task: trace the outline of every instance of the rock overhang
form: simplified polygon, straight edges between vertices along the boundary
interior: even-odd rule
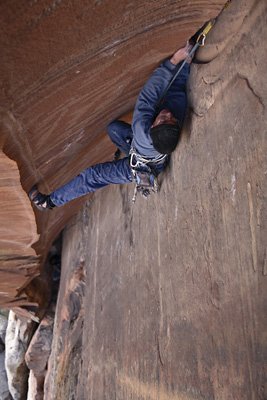
[[[81,0],[77,2],[52,1],[30,2],[25,1],[1,4],[1,43],[2,61],[0,66],[1,84],[1,148],[6,170],[12,162],[9,172],[14,171],[8,185],[2,184],[2,199],[8,199],[2,221],[2,271],[6,272],[10,246],[12,242],[12,272],[0,287],[3,294],[2,303],[7,305],[16,298],[16,305],[28,304],[28,300],[21,290],[38,273],[51,243],[72,215],[76,213],[85,199],[78,200],[50,214],[33,211],[25,194],[34,183],[38,183],[42,191],[49,192],[66,182],[87,166],[111,158],[114,149],[105,134],[105,126],[112,120],[132,110],[138,93],[149,74],[158,63],[180,46],[207,20],[218,15],[225,1],[206,2],[179,2],[163,1],[154,3],[141,1],[86,2]],[[28,258],[19,263],[17,258],[25,256],[25,251]],[[23,221],[15,217],[17,208]],[[8,247],[6,240],[8,231],[10,236]],[[13,190],[15,185],[19,190]]]

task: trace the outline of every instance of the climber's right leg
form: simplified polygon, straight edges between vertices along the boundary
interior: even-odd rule
[[[110,184],[123,184],[132,182],[132,176],[128,156],[120,160],[103,163],[88,168],[83,171],[77,176],[69,182],[53,192],[49,195],[45,195],[39,192],[36,187],[30,191],[29,196],[33,203],[39,210],[50,209],[55,206],[58,207],[63,205],[72,200],[102,188]],[[40,202],[43,204],[40,207]]]

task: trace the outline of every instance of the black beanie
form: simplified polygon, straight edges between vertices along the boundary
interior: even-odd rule
[[[175,149],[178,143],[181,129],[178,125],[162,124],[155,127],[151,128],[150,132],[150,136],[151,136],[154,148],[160,153],[163,154],[168,154],[172,153]]]

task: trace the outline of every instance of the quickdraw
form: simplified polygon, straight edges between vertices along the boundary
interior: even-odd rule
[[[195,43],[193,47],[189,53],[188,57],[192,57],[198,48],[204,46],[207,35],[215,24],[218,18],[225,9],[230,5],[231,1],[232,0],[227,0],[223,8],[217,17],[206,22],[202,28],[200,29],[199,34],[196,39]],[[174,74],[172,78],[161,97],[158,103],[157,107],[159,107],[166,95],[170,87],[173,83],[186,63],[188,61],[185,59],[178,69]]]
[[[214,25],[216,21],[215,19],[208,21],[204,26],[204,27],[202,31],[197,38],[196,42],[192,49],[190,53],[192,52],[192,54],[195,52],[198,47],[200,47],[204,46],[206,38],[207,35]],[[196,46],[197,46],[195,49],[193,48]]]
[[[207,35],[214,25],[217,19],[213,19],[209,21],[204,25],[196,39],[195,43],[188,55],[190,59],[194,54],[198,48],[204,46],[206,38]],[[178,69],[174,74],[171,80],[166,88],[163,93],[158,103],[156,108],[159,109],[168,91],[175,80],[187,62],[187,58],[179,65],[178,63]]]

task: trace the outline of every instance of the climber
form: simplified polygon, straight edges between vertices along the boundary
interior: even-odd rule
[[[135,107],[133,115],[132,125],[122,121],[116,120],[110,123],[107,128],[109,136],[120,152],[125,153],[126,157],[95,165],[86,169],[68,183],[48,195],[40,193],[35,185],[29,193],[29,197],[35,206],[40,210],[50,209],[61,206],[74,199],[111,184],[118,184],[135,182],[144,196],[148,195],[151,188],[153,189],[157,175],[164,170],[169,160],[169,156],[174,150],[178,142],[187,107],[186,82],[189,75],[191,58],[189,54],[192,46],[189,42],[183,47],[176,51],[171,58],[164,61],[153,73],[139,94]],[[163,99],[161,97],[173,76],[174,72],[185,59],[186,63]]]

